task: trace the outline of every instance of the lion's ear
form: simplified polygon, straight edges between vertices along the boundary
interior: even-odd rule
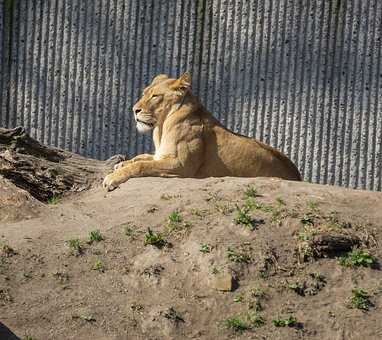
[[[191,86],[191,77],[189,73],[187,72],[185,72],[176,80],[172,86],[173,89],[176,90],[182,90],[184,91],[190,88]]]
[[[160,74],[156,76],[153,79],[151,85],[152,83],[152,85],[160,82],[169,78],[168,77],[166,74]]]

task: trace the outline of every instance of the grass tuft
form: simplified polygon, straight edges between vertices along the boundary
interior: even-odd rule
[[[245,198],[254,198],[259,196],[258,192],[255,186],[248,186],[244,193]]]
[[[47,199],[47,203],[50,205],[55,205],[59,203],[60,199],[60,197],[56,195],[55,195],[51,196],[51,197]]]
[[[305,296],[305,291],[306,287],[304,283],[296,282],[288,285],[288,288],[292,290],[296,293],[301,296]]]
[[[71,239],[67,241],[68,246],[72,254],[77,256],[82,254],[83,250],[83,248],[79,239]]]
[[[286,204],[282,197],[277,197],[276,199],[276,203],[280,206],[285,206]]]
[[[370,300],[370,296],[365,290],[358,288],[354,288],[352,291],[352,295],[350,299],[350,306],[351,308],[355,308],[363,310],[369,310],[369,309],[372,305],[371,301]]]
[[[297,323],[297,319],[293,316],[292,315],[287,318],[283,319],[274,319],[272,322],[274,326],[279,327],[292,327],[296,325]]]
[[[300,222],[305,226],[313,226],[314,224],[314,216],[310,213],[305,214],[302,218],[301,216]]]
[[[242,207],[244,208],[237,207],[237,210],[235,218],[234,217],[234,222],[239,225],[243,225],[252,229],[253,229],[252,220],[251,216],[248,213],[248,208],[246,207]]]
[[[204,253],[204,254],[212,252],[211,251],[211,246],[207,244],[201,244],[200,247],[200,252]]]
[[[99,230],[94,230],[89,233],[89,242],[91,243],[95,242],[99,242],[105,239],[103,237]]]
[[[105,267],[102,261],[98,259],[97,259],[92,268],[93,270],[97,270],[98,271],[103,272],[105,271]]]
[[[2,244],[0,247],[0,255],[4,256],[5,257],[10,257],[16,254],[15,250],[7,244]]]
[[[371,267],[376,263],[376,259],[367,251],[359,249],[355,249],[350,252],[339,258],[339,263],[343,266],[356,266]]]
[[[265,321],[263,317],[256,312],[249,312],[249,313],[243,316],[239,316],[239,315],[231,317],[226,319],[224,322],[225,327],[237,333],[242,333],[245,331],[260,327],[264,325]]]
[[[239,252],[229,247],[228,246],[227,252],[227,256],[230,261],[238,263],[249,263],[251,259],[250,260],[250,256],[244,253]]]
[[[170,213],[169,218],[168,218],[170,223],[180,223],[182,220],[182,218],[179,212],[175,211],[174,211]]]
[[[153,232],[149,227],[148,230],[146,234],[145,233],[144,245],[152,245],[158,248],[161,248],[166,245],[166,242],[160,233],[157,233]]]
[[[232,330],[233,331],[239,333],[241,333],[247,330],[249,330],[249,327],[247,323],[239,316],[235,316],[233,317],[227,318],[224,322],[225,327]]]

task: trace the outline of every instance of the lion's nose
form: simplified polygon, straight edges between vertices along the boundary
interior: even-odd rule
[[[141,109],[137,108],[138,109],[134,109],[134,111],[135,115],[136,115],[142,111]]]

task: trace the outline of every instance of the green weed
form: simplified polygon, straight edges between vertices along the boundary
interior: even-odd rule
[[[95,242],[99,242],[105,239],[103,237],[99,230],[94,230],[89,233],[89,242],[91,243]]]
[[[285,206],[286,204],[284,200],[282,199],[284,198],[278,197],[276,199],[276,203],[280,206]]]
[[[0,247],[0,255],[4,256],[5,257],[10,257],[16,254],[15,250],[7,244],[2,244]]]
[[[289,316],[288,318],[282,319],[276,319],[272,321],[273,325],[277,327],[292,327],[296,325],[297,323],[297,319],[293,316]]]
[[[264,325],[265,321],[263,317],[257,313],[255,312],[249,312],[249,313],[243,316],[239,316],[239,315],[228,318],[224,321],[224,323],[225,327],[237,333],[242,333],[245,331],[260,327]]]
[[[148,230],[146,234],[145,233],[144,245],[152,245],[158,248],[161,248],[166,245],[166,242],[160,233],[157,233],[153,232],[149,227]]]
[[[201,244],[200,247],[200,252],[204,253],[204,254],[212,252],[211,251],[211,246],[207,244]]]
[[[236,296],[235,296],[233,301],[239,303],[243,302],[244,298],[243,295],[238,295]]]
[[[309,214],[305,214],[300,220],[301,223],[305,226],[313,226],[314,224],[314,216],[312,214],[308,213]]]
[[[102,261],[98,259],[94,264],[92,268],[93,270],[97,270],[98,271],[103,272],[105,271],[105,267]]]
[[[243,225],[252,229],[252,219],[250,215],[248,214],[248,210],[245,206],[244,208],[237,207],[237,210],[236,215],[234,219],[234,222],[237,224]]]
[[[259,196],[259,195],[255,186],[248,186],[244,193],[246,199],[247,198],[254,198]]]
[[[237,251],[229,247],[228,246],[227,252],[227,256],[230,261],[238,263],[249,263],[251,259],[250,260],[250,256],[244,253],[240,252]]]
[[[77,255],[75,256],[82,254],[83,250],[83,248],[79,239],[71,239],[67,241],[68,246],[73,255]]]
[[[235,316],[233,317],[227,318],[224,322],[225,327],[234,331],[235,332],[241,333],[245,331],[250,329],[248,324],[239,316]]]
[[[179,212],[175,211],[171,212],[168,218],[170,224],[171,223],[180,223],[182,220],[182,218]]]
[[[250,312],[248,315],[249,323],[250,321],[251,328],[257,328],[263,326],[265,323],[265,319],[260,315],[256,312]]]
[[[339,258],[339,263],[343,266],[356,266],[371,267],[376,263],[376,259],[367,251],[359,249],[355,249],[350,252]]]
[[[268,213],[272,212],[274,209],[272,206],[264,203],[258,202],[253,198],[250,197],[245,200],[244,207],[249,210],[259,210]]]
[[[50,205],[55,205],[59,203],[60,199],[60,197],[56,195],[51,196],[49,199],[48,197],[47,203]]]
[[[354,288],[352,291],[352,295],[350,299],[350,307],[365,310],[369,310],[369,309],[372,305],[369,294],[364,290],[359,288]]]
[[[292,290],[296,293],[301,296],[305,296],[305,291],[306,287],[304,283],[295,282],[288,285],[288,288]]]
[[[318,208],[318,203],[315,201],[311,200],[310,199],[307,203],[308,208],[312,210],[317,210]]]

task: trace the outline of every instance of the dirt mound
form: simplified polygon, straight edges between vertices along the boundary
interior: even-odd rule
[[[2,222],[0,260],[0,312],[4,335],[6,327],[20,338],[39,339],[351,339],[381,339],[382,274],[379,268],[382,253],[379,245],[382,239],[382,194],[334,187],[261,178],[255,179],[230,178],[205,180],[142,178],[129,181],[118,190],[107,194],[98,189],[66,198],[56,204],[45,205],[38,217],[16,222]]]

